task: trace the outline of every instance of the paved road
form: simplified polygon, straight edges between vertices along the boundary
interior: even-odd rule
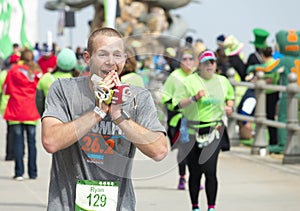
[[[273,157],[269,156],[263,157],[250,155],[250,148],[240,146],[232,148],[231,152],[221,153],[218,166],[219,184],[219,192],[217,200],[217,207],[219,211],[254,211],[258,210],[267,211],[300,210],[300,164],[294,165],[281,165],[281,156]],[[176,190],[177,182],[177,167],[175,161],[176,151],[172,151],[166,159],[162,162],[158,163],[148,160],[139,153],[137,155],[133,175],[137,201],[136,211],[163,211],[167,210],[178,211],[187,211],[191,210],[188,192],[187,190],[183,191]],[[44,151],[41,145],[40,138],[40,127],[38,126],[37,142],[38,154],[38,176],[37,180],[29,180],[25,174],[25,181],[16,181],[12,180],[14,164],[13,162],[4,161],[5,149],[5,134],[6,128],[4,120],[0,119],[0,210],[19,211],[37,211],[46,210],[50,166],[51,160],[51,156]],[[201,209],[206,211],[206,200],[203,190],[200,196]]]

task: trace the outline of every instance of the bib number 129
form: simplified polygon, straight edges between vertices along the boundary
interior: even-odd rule
[[[89,206],[92,207],[105,207],[107,198],[105,194],[91,194],[93,193],[89,194],[87,198],[88,200]]]
[[[116,211],[117,207],[118,197],[118,182],[110,181],[83,180],[78,180],[76,186],[75,211]]]

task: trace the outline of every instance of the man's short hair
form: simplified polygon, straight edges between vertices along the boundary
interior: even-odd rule
[[[116,30],[112,28],[107,27],[103,27],[101,28],[95,29],[90,35],[88,39],[87,48],[88,53],[91,55],[92,55],[94,49],[93,48],[94,40],[96,36],[101,35],[107,36],[116,37],[122,38],[122,34]]]

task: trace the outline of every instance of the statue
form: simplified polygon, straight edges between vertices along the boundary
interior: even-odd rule
[[[156,49],[163,46],[164,47],[179,45],[180,39],[184,36],[188,29],[188,26],[182,18],[178,16],[171,15],[170,10],[182,7],[187,5],[193,0],[179,0],[175,1],[155,0],[150,1],[144,0],[118,0],[118,9],[116,21],[116,28],[126,37],[131,37],[132,41],[139,39],[143,46],[149,46],[148,40],[152,43],[152,47],[148,50]],[[96,28],[103,26],[105,22],[104,17],[104,0],[61,0],[53,1],[46,1],[45,8],[49,10],[63,10],[76,11],[92,5],[95,10],[95,15],[90,25],[90,31],[92,31]],[[157,47],[153,48],[153,43]]]
[[[281,30],[276,33],[276,41],[280,52],[283,56],[280,60],[280,65],[284,66],[284,71],[281,75],[281,85],[288,85],[288,76],[290,72],[296,73],[299,79],[300,74],[300,31],[290,30]],[[269,151],[275,153],[283,153],[286,146],[287,132],[285,128],[278,128],[278,145],[269,148]],[[279,103],[278,121],[281,122],[286,123],[287,117],[287,93],[283,92],[280,98]],[[297,84],[300,86],[299,80]],[[298,102],[299,100],[300,98],[298,98]]]

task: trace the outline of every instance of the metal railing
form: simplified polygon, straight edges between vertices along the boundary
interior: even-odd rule
[[[254,141],[251,147],[251,154],[258,154],[262,155],[266,152],[268,144],[266,138],[266,127],[270,126],[278,128],[285,128],[287,131],[286,144],[284,152],[284,156],[282,162],[284,164],[300,163],[300,127],[298,123],[298,93],[300,93],[300,89],[297,83],[297,76],[295,73],[291,73],[287,76],[289,82],[287,86],[266,84],[263,72],[256,72],[257,80],[255,83],[249,82],[238,82],[234,79],[235,71],[231,68],[227,73],[227,75],[229,80],[234,87],[238,86],[242,86],[255,89],[256,100],[257,100],[254,117],[242,115],[235,112],[228,118],[228,131],[233,145],[238,144],[239,140],[236,129],[237,121],[238,120],[254,122],[256,124],[255,131]],[[287,118],[286,123],[266,119],[266,96],[265,89],[288,93],[287,94]]]

